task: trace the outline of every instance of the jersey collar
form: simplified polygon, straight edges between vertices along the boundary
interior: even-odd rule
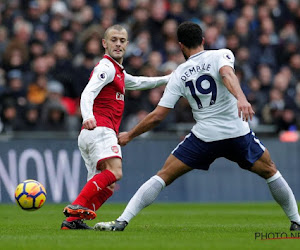
[[[201,51],[189,57],[188,60],[193,58],[207,51],[204,50],[202,51]]]
[[[117,67],[122,71],[124,70],[124,69],[123,65],[120,64],[116,61],[110,56],[107,54],[105,54],[104,57],[105,58],[109,60]]]

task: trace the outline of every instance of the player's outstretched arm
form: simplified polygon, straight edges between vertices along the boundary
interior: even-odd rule
[[[124,132],[119,134],[118,137],[118,141],[119,145],[124,146],[130,141],[134,138],[145,132],[146,132],[152,129],[160,123],[166,117],[170,110],[171,109],[160,106],[157,106],[155,110],[154,110],[150,113],[138,124],[132,129],[128,132]]]
[[[252,120],[252,118],[255,112],[253,110],[251,105],[247,100],[240,86],[238,79],[233,70],[230,66],[224,66],[220,68],[219,72],[222,78],[224,84],[233,96],[234,95],[237,100],[238,112],[239,117],[242,117],[244,121]]]
[[[137,76],[133,76],[125,72],[125,86],[126,90],[143,90],[150,89],[163,85],[167,84],[171,76],[171,74],[165,76],[157,77],[151,77]]]

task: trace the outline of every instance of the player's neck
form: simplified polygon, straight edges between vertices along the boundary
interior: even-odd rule
[[[105,53],[105,55],[109,56],[111,58],[121,66],[122,66],[123,61],[123,57],[119,59],[113,58],[109,53]]]
[[[202,46],[200,46],[196,48],[191,48],[189,49],[187,54],[188,56],[189,57],[190,57],[202,51],[204,51],[204,47]]]

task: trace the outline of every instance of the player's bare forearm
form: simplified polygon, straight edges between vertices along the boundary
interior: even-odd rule
[[[119,145],[124,146],[133,139],[141,134],[150,130],[156,126],[160,121],[156,119],[154,113],[153,115],[153,112],[148,115],[137,125],[131,130],[128,132],[123,132],[118,135],[118,141]]]
[[[222,78],[224,84],[233,96],[234,95],[237,100],[242,99],[246,99],[246,98],[240,86],[238,79],[235,74],[232,68],[228,66],[225,66],[220,69],[220,74]]]
[[[250,103],[247,100],[241,88],[237,77],[234,72],[232,68],[228,66],[225,66],[220,69],[220,74],[222,78],[224,84],[231,94],[237,99],[238,113],[239,117],[242,117],[244,121],[252,120],[254,113]]]
[[[150,113],[138,124],[131,130],[128,132],[124,132],[119,134],[118,137],[118,143],[122,146],[126,145],[127,143],[136,137],[152,129],[156,126],[166,117],[169,112],[170,109],[158,106],[155,110]]]

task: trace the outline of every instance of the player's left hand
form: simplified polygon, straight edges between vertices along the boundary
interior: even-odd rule
[[[129,136],[129,133],[127,132],[121,132],[120,134],[119,132],[118,139],[118,143],[120,146],[124,146],[131,140]]]
[[[242,116],[243,121],[249,122],[247,121],[252,120],[253,116],[255,113],[252,108],[251,104],[245,99],[246,100],[238,100],[237,104],[238,108],[238,114],[241,119]]]

